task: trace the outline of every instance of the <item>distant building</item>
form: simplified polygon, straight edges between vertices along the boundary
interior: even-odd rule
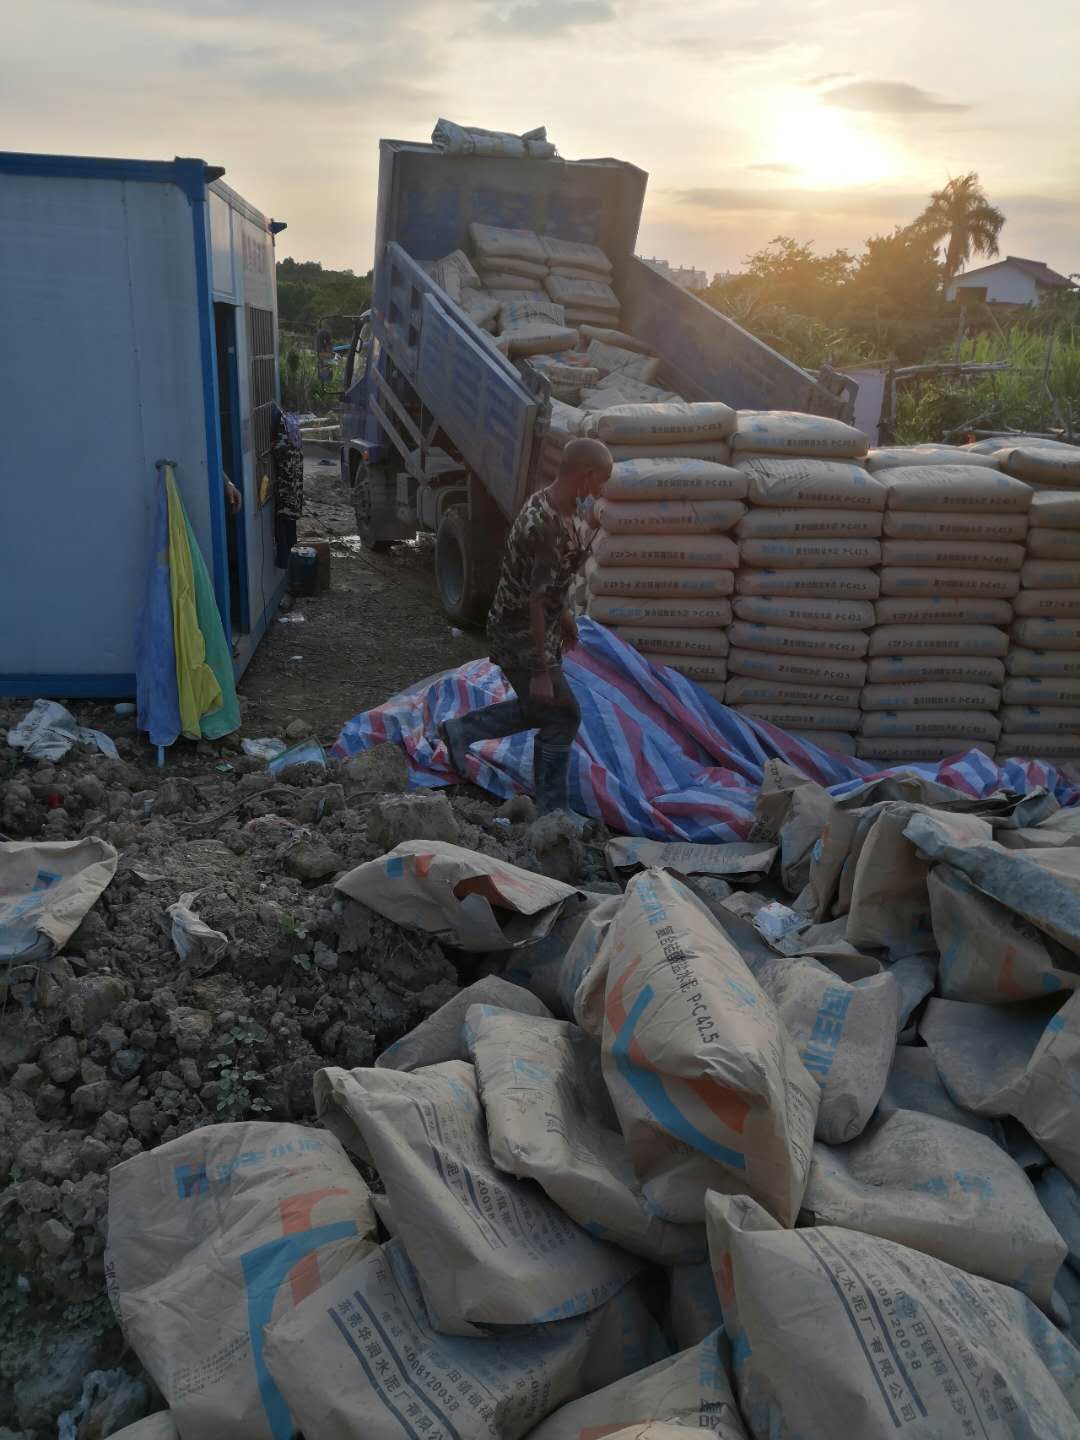
[[[950,301],[972,302],[979,301],[991,304],[1024,305],[1038,305],[1049,292],[1074,287],[1071,280],[1049,268],[1045,263],[1010,255],[999,261],[959,275],[948,286],[945,297]]]
[[[687,267],[673,267],[668,261],[654,257],[642,257],[643,262],[662,275],[685,290],[697,293],[708,288],[709,280],[705,271]]]

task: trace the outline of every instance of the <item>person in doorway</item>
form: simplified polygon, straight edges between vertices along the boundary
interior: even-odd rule
[[[271,453],[274,487],[274,522],[276,566],[280,569],[287,569],[290,552],[296,542],[297,522],[302,512],[304,495],[304,469],[302,443],[297,417],[274,404],[271,410]]]
[[[234,516],[239,514],[243,505],[242,493],[232,481],[226,476],[224,482],[226,505],[230,513]]]
[[[561,663],[563,648],[573,649],[577,642],[577,627],[568,604],[570,587],[588,552],[580,537],[576,521],[610,476],[613,460],[605,445],[595,440],[577,439],[565,446],[555,482],[528,498],[511,527],[487,629],[491,658],[503,671],[516,697],[441,724],[439,730],[454,769],[465,778],[467,752],[473,742],[536,729],[533,753],[536,809],[541,814],[567,808],[567,784],[570,750],[580,722],[580,708],[564,676]]]

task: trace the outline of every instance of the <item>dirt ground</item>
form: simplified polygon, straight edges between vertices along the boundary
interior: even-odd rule
[[[297,600],[289,611],[274,619],[239,687],[245,703],[243,731],[246,735],[277,734],[294,718],[305,718],[324,745],[334,742],[344,721],[421,679],[486,653],[481,632],[456,631],[440,609],[433,571],[432,536],[426,534],[378,555],[364,550],[356,533],[355,518],[337,461],[308,458],[305,463],[305,512],[298,526],[298,537],[329,539],[332,556],[331,589],[321,595]]]

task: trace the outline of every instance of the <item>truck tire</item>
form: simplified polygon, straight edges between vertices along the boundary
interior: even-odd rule
[[[478,628],[486,619],[493,593],[490,565],[485,564],[480,553],[481,548],[472,542],[467,510],[463,507],[452,507],[445,511],[438,527],[435,545],[435,573],[442,608],[449,618],[463,625]]]
[[[352,472],[352,494],[358,533],[365,549],[375,552],[383,552],[389,549],[393,542],[401,537],[392,497],[391,482],[384,469],[359,461]]]

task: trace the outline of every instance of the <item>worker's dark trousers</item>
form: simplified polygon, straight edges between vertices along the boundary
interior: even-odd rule
[[[537,733],[534,743],[534,786],[537,811],[542,814],[567,808],[567,783],[570,750],[580,723],[580,709],[560,667],[551,667],[550,674],[554,691],[551,701],[530,696],[531,673],[523,669],[504,669],[504,673],[515,693],[515,698],[478,710],[446,723],[445,729],[452,746],[463,755],[473,743],[535,729]]]

